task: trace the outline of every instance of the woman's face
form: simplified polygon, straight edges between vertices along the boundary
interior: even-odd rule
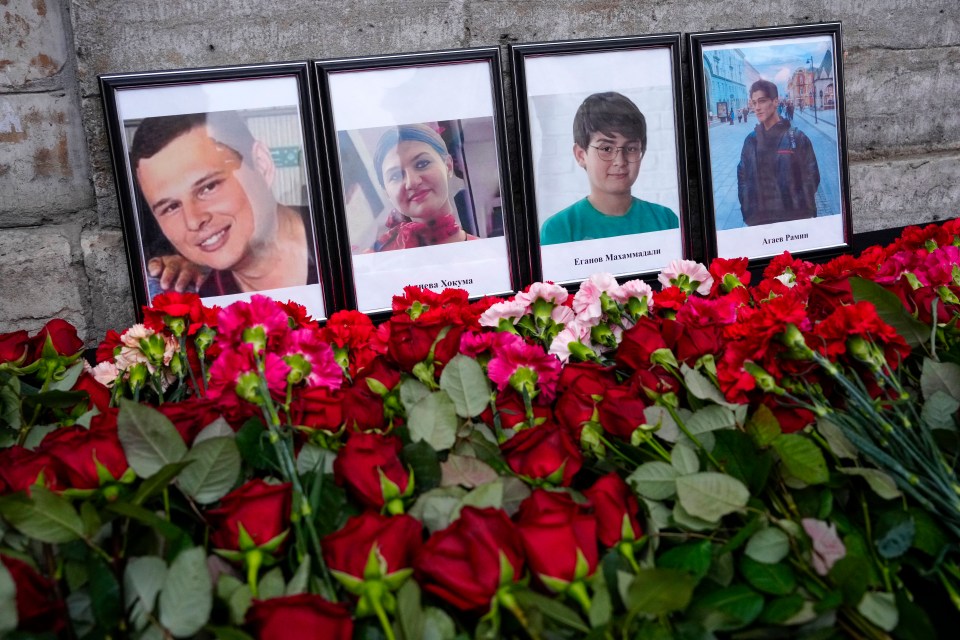
[[[453,212],[453,208],[449,201],[449,191],[448,178],[452,170],[452,161],[449,156],[444,158],[429,144],[418,141],[403,141],[385,155],[383,166],[383,181],[388,195],[399,211],[410,218],[419,219],[428,219]]]

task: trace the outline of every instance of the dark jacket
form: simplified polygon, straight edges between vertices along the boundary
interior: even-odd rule
[[[744,221],[748,226],[815,217],[817,212],[815,196],[820,180],[819,170],[811,142],[805,134],[793,127],[789,120],[782,119],[769,130],[764,130],[761,122],[745,139],[738,168],[738,194]]]

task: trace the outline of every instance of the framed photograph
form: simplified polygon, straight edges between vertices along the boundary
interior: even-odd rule
[[[669,34],[582,41],[522,44],[511,47],[527,228],[533,277],[573,286],[597,272],[608,272],[620,277],[652,276],[673,260],[688,257],[689,241],[679,52],[680,34]]]
[[[110,75],[99,77],[113,161],[130,272],[138,310],[163,291],[197,291],[206,304],[224,305],[259,294],[300,303],[317,319],[327,318],[335,300],[331,253],[337,251],[337,243],[330,241],[321,192],[313,171],[317,164],[308,62],[240,67]]]
[[[315,62],[323,113],[331,192],[338,223],[346,232],[340,234],[348,305],[366,313],[386,312],[405,286],[416,285],[439,291],[448,288],[465,289],[472,297],[510,293],[520,286],[522,277],[513,219],[505,147],[499,53],[496,47],[476,49]]]
[[[761,263],[785,251],[811,259],[837,254],[849,248],[852,236],[847,168],[840,23],[822,24],[694,34],[690,36],[691,66],[693,70],[707,257],[746,257]]]

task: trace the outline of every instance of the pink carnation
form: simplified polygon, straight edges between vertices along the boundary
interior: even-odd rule
[[[515,299],[494,304],[487,309],[480,317],[479,322],[481,326],[491,327],[495,328],[499,326],[501,318],[510,320],[512,324],[516,324],[517,320],[526,314],[529,304],[521,300]]]
[[[244,343],[243,337],[244,331],[258,326],[263,328],[267,341],[268,348],[283,340],[290,331],[287,313],[279,303],[267,297],[259,295],[252,295],[250,302],[236,302],[221,310],[218,316],[219,339],[226,345],[236,346]]]
[[[694,261],[686,260],[672,260],[660,273],[658,279],[664,288],[677,285],[679,281],[684,279],[692,285],[696,284],[696,292],[701,295],[708,295],[712,287],[713,279],[706,266]]]
[[[533,374],[535,378],[536,389],[548,400],[554,397],[561,368],[560,362],[555,356],[546,354],[539,346],[531,345],[518,336],[505,333],[503,343],[495,347],[494,354],[488,365],[488,375],[501,392],[511,383],[511,379],[522,369]]]
[[[571,356],[570,343],[579,343],[591,349],[594,349],[591,340],[591,326],[576,320],[565,325],[549,346],[549,354],[556,356],[563,363],[568,362]]]
[[[542,299],[558,305],[562,305],[570,295],[564,287],[552,283],[542,282],[537,282],[529,286],[526,291],[518,293],[514,299],[529,305],[538,299]]]
[[[602,314],[600,299],[603,293],[608,293],[608,296],[613,297],[619,288],[615,278],[610,273],[599,273],[593,275],[581,284],[573,302],[573,310],[577,313],[578,319],[592,326],[598,324]]]
[[[334,390],[339,389],[343,380],[343,370],[335,359],[335,355],[329,343],[322,341],[318,332],[312,329],[307,328],[293,331],[280,353],[281,356],[300,355],[310,364],[310,372],[306,380],[306,385],[312,387],[319,386]]]
[[[626,304],[631,298],[643,299],[647,299],[647,308],[651,309],[653,305],[653,290],[647,283],[641,280],[631,280],[624,283],[613,291],[609,293],[612,299],[622,304]]]

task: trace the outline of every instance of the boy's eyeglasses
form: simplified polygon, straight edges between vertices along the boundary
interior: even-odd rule
[[[623,153],[625,161],[629,163],[634,163],[639,162],[643,154],[639,145],[629,145],[621,147],[606,144],[604,145],[588,145],[595,149],[599,158],[604,161],[610,161],[614,160],[619,152]]]

